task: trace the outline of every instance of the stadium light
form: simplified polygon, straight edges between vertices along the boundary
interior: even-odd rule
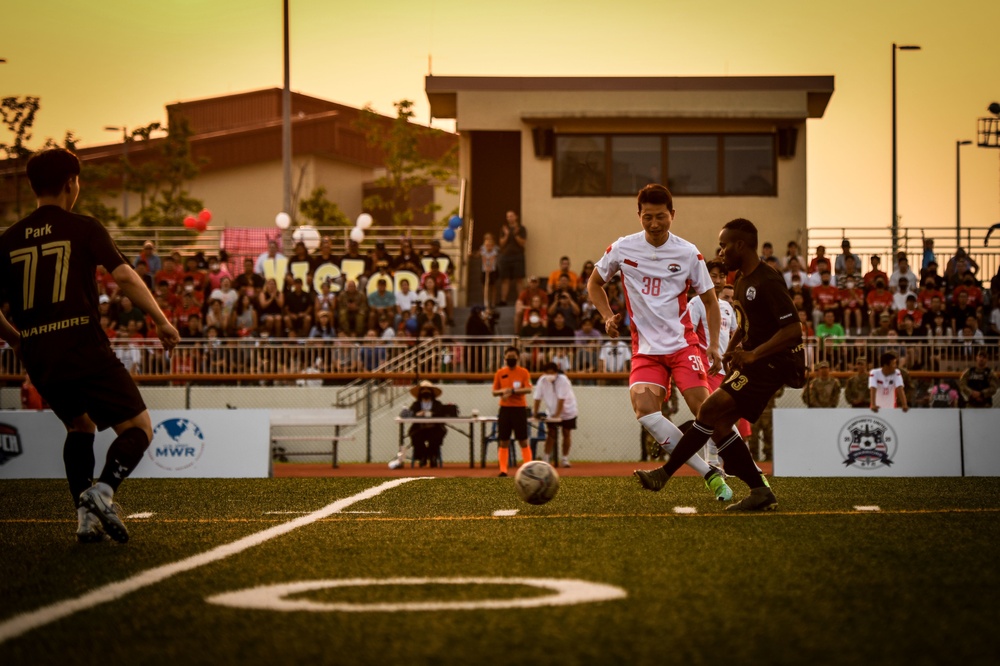
[[[123,150],[122,181],[122,212],[124,221],[129,219],[128,209],[127,180],[128,135],[127,137],[127,126],[105,126],[103,130],[107,131],[122,132]]]
[[[961,224],[961,178],[960,165],[961,147],[972,143],[972,140],[957,140],[956,143],[956,249],[961,246],[960,236]]]
[[[892,208],[892,218],[891,227],[893,256],[897,256],[898,248],[899,223],[898,208],[898,198],[897,183],[898,179],[897,152],[897,96],[896,73],[896,50],[907,51],[916,51],[922,48],[917,45],[899,45],[892,42],[892,64],[891,68],[892,78]]]

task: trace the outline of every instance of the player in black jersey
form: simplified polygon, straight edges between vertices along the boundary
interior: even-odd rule
[[[673,474],[715,434],[726,472],[743,480],[752,489],[749,496],[730,506],[726,510],[764,510],[776,508],[777,501],[766,480],[756,466],[749,451],[737,434],[731,432],[732,427],[741,417],[753,422],[757,420],[775,392],[783,385],[799,388],[805,384],[804,347],[796,311],[782,276],[758,259],[756,228],[750,221],[740,218],[727,223],[720,234],[723,261],[727,270],[740,272],[735,287],[735,305],[738,327],[723,357],[729,373],[722,386],[709,397],[700,409],[694,424],[681,439],[665,465],[649,472],[636,471],[644,488],[656,491],[661,489]]]
[[[168,351],[180,337],[158,306],[147,287],[116,247],[106,229],[96,219],[71,213],[80,191],[80,162],[72,152],[60,148],[39,152],[28,161],[26,173],[39,202],[35,211],[6,230],[0,237],[0,287],[9,306],[12,325],[0,314],[0,336],[19,351],[24,367],[36,387],[68,429],[63,454],[67,477],[78,514],[77,538],[82,542],[102,541],[104,531],[119,543],[128,541],[128,533],[112,500],[114,492],[140,461],[152,438],[151,419],[134,381],[113,352],[99,321],[96,270],[100,264],[111,274],[125,296],[154,320],[157,335]],[[91,486],[95,465],[93,446],[96,431],[112,427],[116,434],[98,481]]]

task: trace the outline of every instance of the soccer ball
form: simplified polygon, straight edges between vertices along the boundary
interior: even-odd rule
[[[559,476],[555,469],[545,461],[535,460],[523,464],[518,470],[515,476],[515,487],[521,499],[528,503],[538,505],[546,503],[555,497],[559,487]]]

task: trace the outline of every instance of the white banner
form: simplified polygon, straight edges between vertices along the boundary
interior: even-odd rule
[[[964,448],[964,467],[966,476],[1000,476],[1000,409],[962,409],[962,429]]]
[[[140,478],[244,478],[269,476],[270,442],[269,410],[154,410],[150,412],[154,437],[141,462],[131,476]],[[66,434],[65,427],[51,411],[9,411],[0,411],[0,478],[65,478],[62,452]],[[95,476],[99,475],[105,461],[107,451],[116,434],[109,429],[97,434],[94,445],[96,465]]]
[[[960,413],[957,409],[917,409],[904,412],[898,409],[883,409],[876,413],[868,409],[774,409],[774,476],[813,477],[934,477],[961,476],[961,454]]]

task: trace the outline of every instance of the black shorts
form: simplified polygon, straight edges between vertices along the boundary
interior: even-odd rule
[[[570,419],[564,419],[559,423],[554,423],[550,425],[554,428],[560,428],[565,431],[568,431],[577,429],[577,417],[574,417]]]
[[[521,279],[525,277],[525,258],[523,254],[514,254],[512,255],[501,255],[498,262],[499,274],[500,279]]]
[[[528,412],[526,408],[522,407],[505,407],[501,406],[499,410],[497,425],[498,441],[498,446],[506,446],[510,440],[512,432],[517,441],[527,440],[528,436]]]
[[[799,360],[803,355],[799,351],[798,358],[790,354],[774,355],[745,367],[741,370],[732,370],[719,388],[731,396],[736,404],[738,414],[751,423],[756,422],[775,393],[785,385],[795,388],[801,388],[805,382],[805,372],[804,363]]]
[[[87,414],[100,431],[133,418],[146,410],[146,405],[132,377],[120,362],[115,359],[99,371],[87,376],[71,380],[56,379],[36,386],[40,394],[48,403],[58,418],[68,425],[77,417]]]

